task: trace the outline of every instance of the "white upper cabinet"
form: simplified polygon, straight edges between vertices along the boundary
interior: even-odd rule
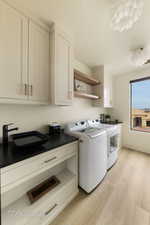
[[[49,48],[50,43],[49,32],[36,24],[30,20],[29,25],[29,99],[31,100],[48,102],[50,96],[50,46]]]
[[[113,106],[113,98],[112,81],[112,77],[109,73],[105,68],[104,66],[97,66],[93,68],[93,76],[101,82],[100,85],[95,86],[94,89],[95,89],[94,91],[96,95],[100,96],[100,99],[94,101],[94,105],[96,106],[100,106],[106,108],[112,108]]]
[[[27,99],[27,57],[28,37],[28,20],[23,16],[13,9],[7,5],[0,1],[0,98],[19,99]]]
[[[7,103],[14,103],[15,99],[17,103],[36,104],[42,104],[49,103],[50,95],[50,29],[46,26],[36,22],[34,23],[31,18],[26,17],[12,7],[0,0],[0,102]]]
[[[53,104],[58,105],[70,105],[72,104],[73,96],[73,52],[72,43],[66,34],[65,34],[55,27],[53,27],[51,34],[51,99]]]

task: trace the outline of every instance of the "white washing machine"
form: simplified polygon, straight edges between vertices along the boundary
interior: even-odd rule
[[[88,123],[91,128],[99,128],[101,131],[102,129],[106,130],[107,134],[107,150],[108,158],[107,165],[107,169],[110,169],[116,162],[118,158],[119,143],[120,131],[119,127],[116,125],[102,124],[99,119],[95,119],[97,120],[88,120]]]
[[[67,125],[65,129],[65,132],[73,136],[75,136],[79,138],[79,186],[83,189],[88,193],[89,193],[95,189],[98,184],[102,181],[106,174],[107,170],[107,135],[105,130],[103,128],[102,130],[95,128],[91,128],[88,123],[88,121],[80,121],[78,122],[72,123]]]

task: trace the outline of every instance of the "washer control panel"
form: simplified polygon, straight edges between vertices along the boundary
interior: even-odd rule
[[[90,127],[99,127],[100,125],[100,120],[98,119],[94,119],[96,120],[88,120],[88,123]]]
[[[83,121],[79,121],[72,123],[71,122],[68,126],[67,124],[67,129],[70,131],[79,131],[84,130],[89,126],[87,122],[87,120],[81,120]]]

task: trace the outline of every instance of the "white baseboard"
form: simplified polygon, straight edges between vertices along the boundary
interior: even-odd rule
[[[124,145],[123,148],[124,148],[135,151],[144,153],[149,154],[150,154],[150,150],[149,152],[141,150],[142,149],[138,149],[132,146],[128,145]]]

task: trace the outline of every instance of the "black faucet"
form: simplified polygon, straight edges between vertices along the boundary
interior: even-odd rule
[[[8,143],[8,133],[15,130],[16,130],[20,129],[16,127],[17,128],[8,129],[9,126],[14,124],[12,123],[8,124],[3,125],[3,145],[7,145]]]

